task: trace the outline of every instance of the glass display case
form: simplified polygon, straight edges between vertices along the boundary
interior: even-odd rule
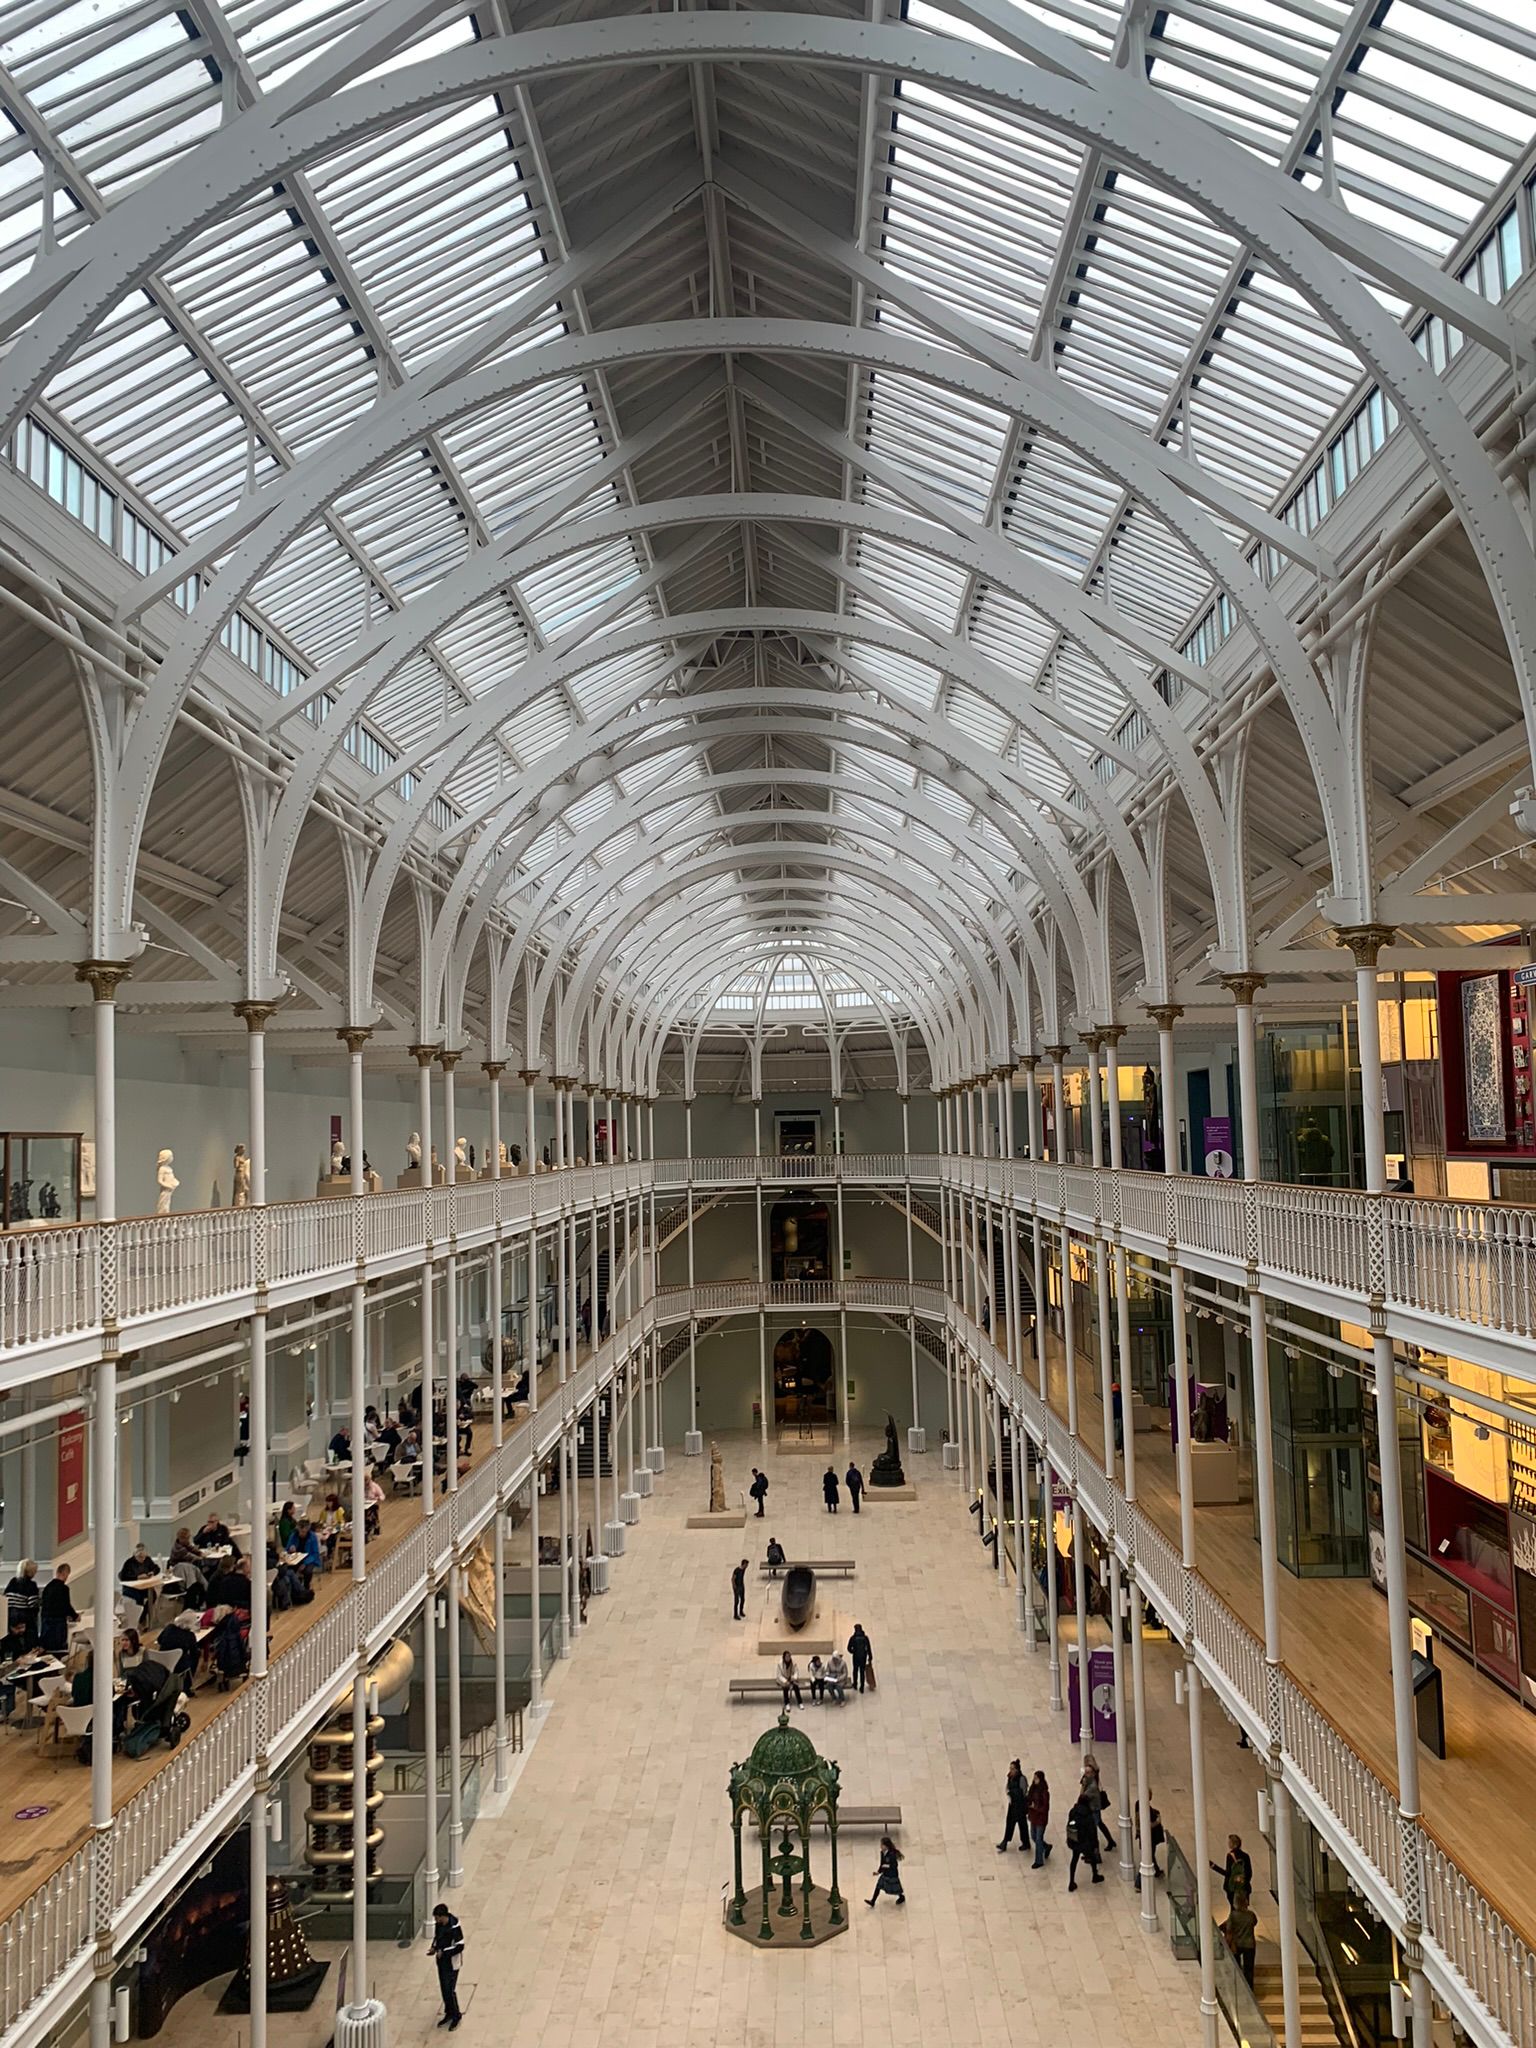
[[[82,1134],[78,1133],[10,1131],[3,1133],[3,1196],[0,1200],[0,1223],[7,1229],[30,1228],[80,1221],[81,1181]]]

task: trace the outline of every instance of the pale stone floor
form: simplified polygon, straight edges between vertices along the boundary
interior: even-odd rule
[[[1137,1897],[1106,1857],[1106,1883],[1068,1896],[1062,1829],[1076,1771],[1063,1716],[1049,1712],[1046,1655],[1027,1653],[1007,1598],[979,1560],[956,1473],[943,1473],[936,1453],[908,1460],[920,1499],[828,1517],[820,1502],[821,1459],[768,1454],[769,1517],[742,1532],[684,1530],[707,1496],[708,1462],[673,1456],[579,1642],[547,1686],[552,1706],[500,1818],[480,1820],[467,1845],[464,1889],[448,1896],[466,1925],[462,2041],[514,2048],[801,2048],[801,2044],[965,2044],[965,2048],[1154,2048],[1198,2039],[1198,1973],[1140,1926]],[[828,1593],[872,1635],[880,1691],[839,1709],[808,1704],[794,1718],[839,1763],[847,1802],[899,1801],[909,1905],[865,1909],[878,1838],[865,1830],[842,1838],[850,1931],[813,1952],[759,1953],[726,1934],[720,1920],[732,1866],[726,1775],[776,1714],[769,1703],[728,1704],[726,1679],[772,1669],[756,1652],[757,1565],[770,1532],[795,1554],[855,1556],[857,1580]],[[1003,1774],[1012,1755],[1052,1778],[1055,1851],[1048,1873],[1034,1873],[1025,1854],[997,1855]],[[390,2040],[422,2040],[438,2018],[434,1971],[421,1946],[374,1948],[375,1990],[390,2006]],[[172,2048],[248,2038],[248,2022],[214,2019],[211,1995],[193,1994],[178,2007],[161,2038]],[[274,2045],[308,2048],[329,2038],[328,1989],[313,2014],[272,2020]],[[731,1498],[761,1454],[746,1437],[722,1440]],[[730,1621],[729,1570],[744,1551],[752,1558],[747,1624]],[[865,1468],[878,1445],[855,1442]]]

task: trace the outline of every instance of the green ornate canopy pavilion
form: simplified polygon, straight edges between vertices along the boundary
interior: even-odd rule
[[[729,1928],[746,1931],[748,1896],[743,1880],[742,1829],[744,1816],[757,1822],[763,1870],[761,1923],[754,1940],[765,1944],[775,1941],[774,1919],[799,1919],[798,1939],[809,1944],[845,1926],[844,1902],[838,1888],[838,1803],[841,1779],[837,1763],[821,1758],[808,1738],[790,1724],[787,1708],[774,1727],[760,1736],[746,1763],[732,1766],[729,1782],[733,1827],[735,1888],[727,1918]],[[826,1912],[819,1928],[813,1923],[810,1839],[813,1822],[824,1812],[830,1841],[831,1881],[824,1901]],[[793,1895],[793,1879],[801,1878],[801,1903],[797,1909]],[[782,1830],[778,1855],[773,1854],[773,1829]],[[781,1882],[777,1911],[774,1907],[774,1880]]]

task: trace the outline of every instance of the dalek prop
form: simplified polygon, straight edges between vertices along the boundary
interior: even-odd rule
[[[306,1776],[311,1802],[304,1813],[308,1836],[304,1859],[313,1873],[311,1899],[341,1904],[353,1899],[357,1853],[354,1801],[355,1773],[352,1688],[349,1684],[336,1698],[326,1719],[310,1738]],[[382,1759],[376,1744],[384,1723],[377,1702],[400,1691],[411,1676],[415,1661],[409,1643],[402,1639],[391,1644],[370,1671],[368,1681],[369,1707],[366,1724],[366,1883],[371,1885],[381,1877],[379,1854],[385,1833],[377,1814],[384,1798],[377,1781]]]

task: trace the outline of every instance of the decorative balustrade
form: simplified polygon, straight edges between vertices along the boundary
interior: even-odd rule
[[[552,1447],[566,1409],[587,1405],[656,1324],[648,1304],[583,1362],[551,1401],[523,1423],[415,1528],[396,1541],[338,1601],[273,1658],[264,1686],[269,1757],[280,1764],[343,1685],[360,1639],[375,1649],[425,1592],[429,1574],[443,1570],[454,1551],[473,1542],[500,1502],[526,1482],[536,1456]],[[256,1685],[248,1683],[117,1811],[110,1841],[109,1904],[117,1931],[133,1916],[140,1893],[163,1891],[194,1852],[199,1829],[222,1827],[251,1788],[255,1743]],[[0,2037],[42,1998],[63,1988],[94,1949],[93,1846],[80,1848],[0,1925]]]
[[[475,1248],[494,1234],[651,1190],[725,1190],[808,1182],[885,1188],[932,1180],[1065,1220],[1078,1230],[1118,1230],[1130,1249],[1156,1254],[1176,1243],[1182,1260],[1229,1276],[1256,1264],[1266,1283],[1283,1289],[1287,1281],[1337,1296],[1362,1321],[1373,1299],[1394,1310],[1521,1339],[1536,1336],[1536,1211],[1366,1194],[1350,1190],[1232,1182],[1036,1162],[915,1154],[708,1157],[596,1167],[343,1199],[126,1219],[115,1224],[48,1227],[0,1236],[0,1357],[64,1346],[77,1358],[85,1341],[108,1320],[124,1330],[176,1320],[180,1329],[242,1313],[259,1284],[292,1292],[354,1270],[357,1258],[397,1265],[426,1246]]]
[[[1277,1672],[1283,1768],[1294,1784],[1307,1787],[1313,1809],[1353,1845],[1382,1907],[1402,1931],[1407,1896],[1417,1891],[1426,1950],[1441,1963],[1442,1991],[1460,1990],[1521,2048],[1536,2048],[1536,1953],[1418,1822],[1405,1826],[1396,1797],[1286,1670]],[[1186,1574],[1178,1552],[1140,1508],[1109,1482],[1081,1439],[1077,1450],[1078,1490],[1085,1512],[1107,1534],[1116,1532],[1158,1614],[1241,1715],[1259,1743],[1268,1740],[1268,1674],[1260,1641],[1197,1574]],[[1072,1468],[1072,1443],[1059,1417],[1028,1389],[1016,1408],[1022,1425],[1060,1473]],[[1021,1383],[989,1336],[951,1301],[948,1311],[951,1329],[989,1382],[1018,1391]],[[1404,1854],[1414,1857],[1413,1887],[1404,1884]]]

